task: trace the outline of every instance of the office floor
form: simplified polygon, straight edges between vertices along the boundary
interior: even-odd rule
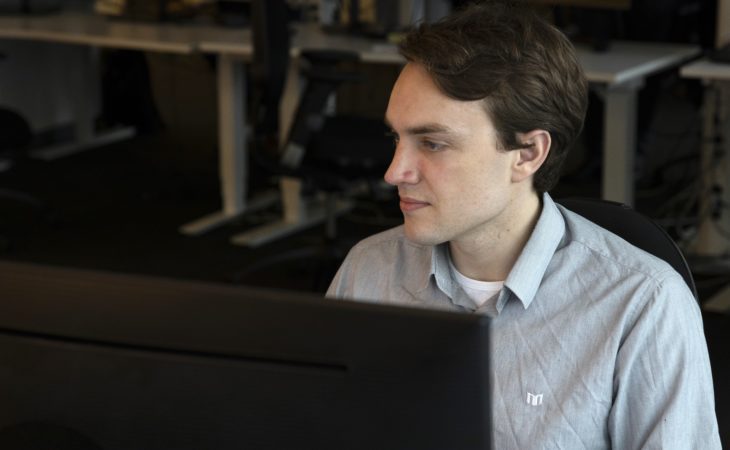
[[[164,131],[143,136],[52,161],[22,161],[10,170],[0,173],[0,189],[14,189],[31,194],[45,206],[42,210],[0,195],[0,258],[4,259],[218,282],[321,291],[325,288],[339,261],[336,257],[327,264],[313,264],[311,257],[283,263],[252,273],[245,273],[246,268],[280,252],[321,242],[325,230],[320,226],[254,250],[229,244],[230,236],[274,217],[276,212],[272,210],[243,218],[200,237],[186,237],[177,232],[177,226],[217,210],[220,206],[215,145],[203,146],[196,155],[177,138]],[[345,251],[358,239],[400,223],[400,216],[395,200],[386,197],[381,199],[363,198],[356,209],[338,220],[338,249]],[[730,316],[706,312],[705,322],[715,377],[718,415],[725,441],[730,444],[730,391],[721,384],[730,374],[730,357],[725,350],[730,331]],[[555,191],[556,196],[571,195],[598,196],[599,190],[595,169],[569,177]],[[703,300],[730,280],[729,275],[697,273],[698,285]],[[646,190],[639,200],[639,208],[655,206],[663,190]]]

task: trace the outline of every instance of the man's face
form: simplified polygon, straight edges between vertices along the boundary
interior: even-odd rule
[[[480,101],[460,101],[448,97],[440,91],[424,68],[418,64],[408,63],[394,85],[385,117],[395,135],[397,144],[393,160],[385,175],[385,181],[398,187],[406,237],[417,243],[432,245],[449,241],[482,242],[486,239],[495,240],[509,227],[509,205],[513,197],[512,168],[518,151],[498,151],[497,134]]]

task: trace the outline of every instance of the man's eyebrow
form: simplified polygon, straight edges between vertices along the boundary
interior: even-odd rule
[[[427,124],[419,125],[405,129],[405,133],[409,135],[437,134],[450,134],[454,131],[449,127],[441,124],[435,123],[429,123]],[[385,118],[385,125],[392,130],[394,130],[390,122]]]

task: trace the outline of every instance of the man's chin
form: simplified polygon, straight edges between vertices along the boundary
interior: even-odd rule
[[[433,246],[445,242],[443,238],[433,231],[418,229],[415,227],[411,226],[406,222],[404,225],[404,233],[407,240],[415,244],[427,246]]]

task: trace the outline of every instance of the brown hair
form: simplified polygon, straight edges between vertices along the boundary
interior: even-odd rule
[[[534,176],[533,185],[538,194],[547,191],[557,183],[563,162],[572,144],[581,131],[587,106],[587,82],[570,41],[558,30],[527,7],[516,2],[502,1],[488,1],[470,5],[433,24],[422,24],[406,35],[400,46],[400,53],[410,61],[423,65],[443,92],[450,97],[463,101],[484,100],[486,110],[497,131],[500,145],[506,150],[524,148],[524,144],[517,141],[517,133],[543,129],[550,132],[552,143],[547,159]]]

